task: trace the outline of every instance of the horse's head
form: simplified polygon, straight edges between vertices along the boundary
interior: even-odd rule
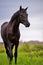
[[[19,17],[20,23],[24,24],[27,28],[28,26],[29,28],[30,24],[28,20],[28,16],[27,11],[26,13],[27,8],[23,9],[20,5],[20,12]]]

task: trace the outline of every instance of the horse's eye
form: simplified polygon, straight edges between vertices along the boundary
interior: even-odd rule
[[[25,15],[20,15],[23,17],[25,17]]]
[[[21,15],[22,17],[24,16],[22,15]]]

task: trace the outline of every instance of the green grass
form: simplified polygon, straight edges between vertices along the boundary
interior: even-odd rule
[[[17,65],[43,65],[43,44],[30,44],[24,43],[26,44],[20,44],[18,50],[18,56],[17,61]],[[4,52],[0,52],[0,65],[9,65],[9,61],[5,52],[5,49],[1,50]],[[15,59],[13,57],[12,65],[15,65],[15,61],[14,63]],[[3,48],[4,48],[4,47],[3,46]],[[0,47],[0,49],[1,49],[1,48]],[[14,50],[13,49],[13,51],[14,51]]]

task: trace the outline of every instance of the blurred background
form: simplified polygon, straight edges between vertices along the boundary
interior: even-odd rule
[[[24,25],[20,24],[20,27],[19,27],[21,35],[20,38],[20,43],[18,49],[18,56],[17,65],[43,65],[43,0],[0,0],[0,65],[9,65],[9,61],[7,57],[6,56],[6,52],[5,54],[6,49],[5,48],[3,43],[2,45],[3,42],[1,36],[1,26],[4,22],[8,21],[9,22],[13,14],[20,9],[20,5],[24,8],[28,7],[27,14],[28,12],[28,19],[30,23],[31,24],[29,28],[26,28]],[[12,65],[14,65],[14,60],[15,60],[13,57]],[[14,50],[13,48],[13,52],[14,54]],[[3,58],[3,62],[2,60]]]

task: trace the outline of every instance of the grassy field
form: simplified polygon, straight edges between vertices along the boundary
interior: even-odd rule
[[[41,44],[35,43],[36,44],[32,43],[23,43],[25,44],[20,44],[18,50],[18,56],[17,61],[17,65],[43,65],[43,44],[39,43]],[[9,62],[6,54],[5,51],[4,45],[0,44],[0,65],[9,65]],[[12,65],[15,65],[14,59],[15,60],[13,57]],[[14,49],[13,50],[14,52]]]

